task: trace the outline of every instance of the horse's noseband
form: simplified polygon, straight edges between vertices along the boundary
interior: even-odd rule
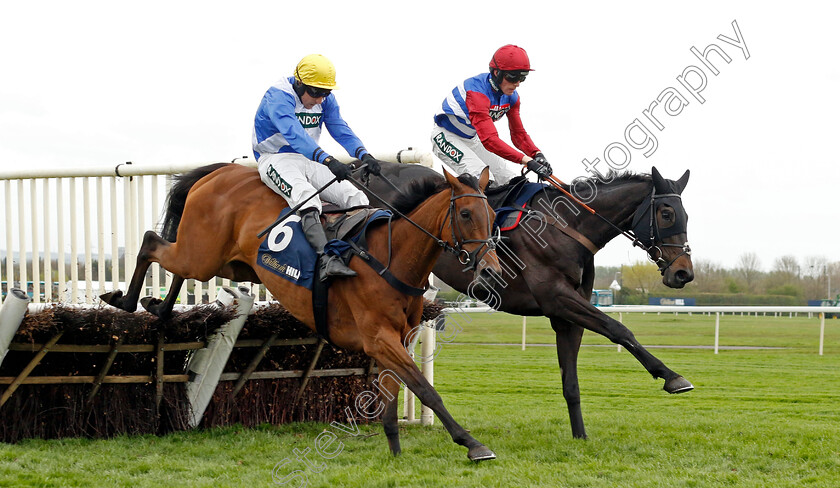
[[[691,256],[691,250],[688,242],[687,241],[683,244],[674,244],[662,243],[659,245],[648,247],[647,251],[649,259],[656,264],[657,264],[660,274],[664,275],[665,271],[679,258],[684,255]],[[680,247],[683,251],[665,265],[664,254],[660,246],[665,247]],[[651,252],[656,251],[656,256],[655,258]]]

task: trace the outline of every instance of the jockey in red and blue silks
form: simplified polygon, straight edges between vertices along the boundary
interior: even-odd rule
[[[507,161],[525,165],[544,179],[552,174],[551,167],[525,130],[520,117],[520,97],[516,90],[532,69],[526,52],[518,46],[506,45],[497,50],[490,61],[490,72],[471,77],[455,87],[442,103],[441,110],[436,116],[431,138],[435,155],[445,164],[459,174],[467,173],[478,176],[485,167],[489,167],[496,183],[504,184],[517,174]],[[493,123],[507,115],[511,139],[516,149],[501,140]]]

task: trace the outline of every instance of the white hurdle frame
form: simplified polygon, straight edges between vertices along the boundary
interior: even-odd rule
[[[161,203],[169,187],[168,176],[190,170],[203,164],[144,166],[127,163],[109,169],[53,170],[34,172],[28,175],[21,171],[0,173],[0,180],[4,180],[6,249],[3,255],[7,262],[1,271],[5,294],[17,282],[17,287],[28,292],[34,302],[88,304],[97,303],[99,294],[109,290],[123,288],[133,274],[140,239],[145,231],[157,227],[162,210]],[[162,297],[160,267],[155,263],[152,268],[152,289],[145,294]],[[237,163],[254,166],[253,160],[236,160]],[[201,290],[191,279],[187,286]],[[58,282],[57,291],[53,291],[53,282]],[[17,205],[11,205],[15,192]],[[27,194],[30,206],[24,205]],[[54,259],[58,270],[52,269]],[[13,238],[18,237],[16,247]]]
[[[212,163],[157,165],[142,165],[129,162],[106,168],[62,168],[37,170],[29,168],[0,172],[0,189],[3,193],[5,225],[5,266],[0,267],[0,281],[6,282],[1,291],[6,294],[18,282],[18,287],[31,295],[33,303],[48,302],[97,303],[99,294],[126,286],[133,274],[140,241],[145,231],[158,228],[164,198],[170,186],[170,176]],[[181,289],[180,303],[186,304],[188,289],[193,289],[199,304],[206,289],[209,303],[215,301],[217,288],[232,285],[228,280],[213,279],[202,284],[189,279]],[[373,153],[380,160],[432,166],[432,154],[409,149],[389,153]],[[152,289],[148,294],[161,298],[161,268],[155,263],[152,267]],[[249,284],[252,294],[260,301],[269,301],[271,296],[264,286]],[[256,168],[256,161],[251,158],[237,158],[232,162]],[[171,274],[166,272],[164,289],[168,290],[171,283]],[[57,270],[52,270],[52,255],[57,252]],[[53,282],[58,282],[57,297],[52,291]],[[112,257],[110,268],[106,270],[106,261]],[[121,254],[124,261],[123,266],[118,265]],[[26,290],[31,277],[32,290]],[[41,275],[46,286],[41,290]],[[105,283],[108,272],[111,279]],[[94,258],[98,265],[93,269]]]

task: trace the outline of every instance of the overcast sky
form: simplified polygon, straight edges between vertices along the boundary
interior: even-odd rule
[[[495,48],[511,42],[528,50],[534,71],[520,89],[523,122],[563,181],[587,175],[582,160],[600,158],[611,142],[626,143],[624,129],[638,117],[657,139],[656,151],[630,149],[629,170],[648,173],[652,165],[674,180],[689,168],[692,176],[684,196],[694,257],[732,267],[743,252],[756,252],[767,270],[781,255],[818,256],[840,261],[840,183],[836,142],[840,129],[837,11],[810,1],[772,8],[770,2],[574,2],[330,2],[167,2],[5,2],[0,28],[0,170],[21,167],[114,166],[125,161],[153,164],[222,161],[249,154],[253,114],[266,88],[291,72],[299,59],[309,53],[323,53],[336,64],[342,114],[371,151],[393,151],[411,146],[429,151],[432,117],[447,92],[459,81],[484,71]],[[659,115],[665,129],[659,130],[642,113],[669,86],[681,91],[688,101],[678,116]],[[595,258],[598,265],[616,265],[644,259],[643,253],[617,238]],[[707,78],[702,105],[676,79],[689,65],[702,69]],[[724,50],[732,62],[709,56],[720,73],[715,76],[689,50],[715,43]],[[718,39],[719,34],[735,40],[732,22],[736,20],[748,52]],[[344,157],[327,135],[321,145]]]

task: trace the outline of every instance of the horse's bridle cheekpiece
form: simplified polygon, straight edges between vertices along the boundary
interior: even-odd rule
[[[439,239],[438,240],[446,251],[455,254],[462,265],[467,266],[462,270],[465,272],[475,270],[485,255],[496,248],[496,242],[501,238],[499,231],[497,236],[493,236],[492,229],[492,222],[488,212],[487,217],[489,238],[485,240],[473,239],[465,239],[459,225],[457,223],[455,215],[455,201],[460,198],[469,197],[481,198],[487,200],[486,195],[477,193],[458,195],[454,195],[454,190],[451,190],[450,204],[448,212],[454,247]],[[469,244],[472,243],[479,243],[480,245],[470,252],[463,248],[463,244]],[[442,235],[443,227],[443,223],[440,232]],[[487,212],[487,207],[485,204],[485,212]]]
[[[687,241],[682,244],[663,243],[664,238],[686,233],[687,227],[687,215],[682,205],[681,195],[677,193],[656,194],[656,185],[653,185],[650,196],[646,197],[637,209],[632,222],[632,232],[635,238],[633,244],[644,249],[649,257],[658,267],[660,274],[664,274],[667,269],[678,259],[684,255],[691,256],[691,249]],[[671,206],[675,212],[675,221],[673,225],[664,229],[659,227],[656,217],[656,203],[657,199]],[[681,248],[682,252],[669,262],[665,261],[662,247],[676,247]],[[669,200],[674,203],[669,204]]]

